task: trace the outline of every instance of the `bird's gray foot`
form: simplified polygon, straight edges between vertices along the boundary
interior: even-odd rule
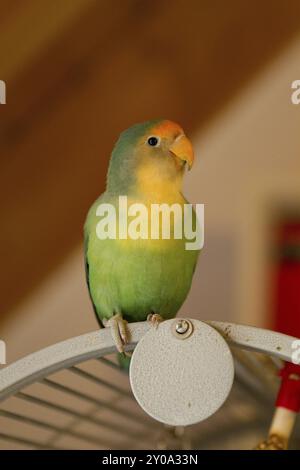
[[[126,354],[124,350],[124,346],[128,343],[129,339],[127,327],[127,321],[123,319],[122,315],[120,314],[116,314],[108,320],[106,321],[105,326],[106,327],[110,327],[112,337],[118,351],[118,352]]]
[[[158,328],[159,324],[163,321],[163,317],[161,315],[157,314],[149,314],[147,317],[147,321],[148,321],[156,328]]]

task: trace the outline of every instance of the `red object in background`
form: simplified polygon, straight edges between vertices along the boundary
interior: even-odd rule
[[[293,336],[300,337],[300,219],[299,222],[288,222],[284,223],[280,226],[278,231],[277,260],[277,265],[275,269],[275,300],[274,304],[275,312],[275,330]]]
[[[278,229],[277,244],[277,263],[275,269],[275,294],[274,298],[275,318],[275,329],[279,332],[300,338],[300,221],[284,222]],[[276,403],[276,407],[282,407],[296,412],[300,412],[300,365],[296,365],[291,363],[286,363],[280,373],[282,380]]]
[[[300,411],[300,366],[290,363],[286,363],[282,370],[280,371],[280,375],[282,379],[281,385],[279,391],[276,402],[276,407],[283,407],[287,409],[291,410],[297,413]]]

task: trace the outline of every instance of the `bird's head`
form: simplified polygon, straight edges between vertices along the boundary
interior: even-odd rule
[[[191,143],[180,126],[172,121],[160,119],[139,124],[132,126],[121,134],[116,144],[112,154],[108,177],[108,185],[112,190],[114,185],[124,188],[134,185],[144,186],[175,182],[180,184],[183,176],[185,167],[191,168],[194,161],[194,155],[193,148]]]

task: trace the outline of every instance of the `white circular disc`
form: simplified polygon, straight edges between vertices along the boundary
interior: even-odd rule
[[[207,418],[217,411],[225,401],[231,389],[234,376],[234,368],[232,355],[226,342],[220,334],[210,326],[197,320],[189,320],[193,327],[193,332],[188,338],[180,339],[174,333],[174,323],[178,323],[178,318],[160,323],[157,329],[153,327],[138,343],[131,358],[130,371],[130,381],[133,393],[137,401],[147,414],[155,419],[168,425],[181,426],[194,424]]]

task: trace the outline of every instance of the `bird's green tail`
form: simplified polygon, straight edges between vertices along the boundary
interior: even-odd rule
[[[129,370],[131,357],[129,357],[122,353],[118,353],[117,358],[118,358],[118,362],[119,364],[121,369],[129,373]]]

